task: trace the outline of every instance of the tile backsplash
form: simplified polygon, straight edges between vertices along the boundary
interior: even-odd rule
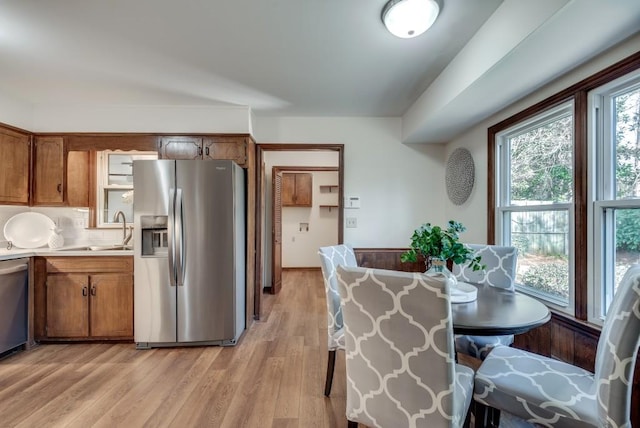
[[[87,229],[88,219],[88,211],[85,209],[62,207],[33,207],[0,205],[0,225],[2,232],[6,222],[15,215],[24,212],[37,212],[43,214],[52,219],[55,224],[60,228],[65,242],[65,246],[79,244],[90,244],[99,245],[116,243],[122,241],[122,229]],[[7,243],[3,232],[0,236],[0,248],[6,247]]]

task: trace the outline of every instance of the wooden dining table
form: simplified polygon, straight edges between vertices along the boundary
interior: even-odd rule
[[[551,314],[547,306],[534,298],[522,293],[494,287],[484,284],[471,284],[478,289],[476,300],[465,303],[452,303],[452,313],[453,329],[455,334],[474,335],[478,336],[485,335],[499,335],[520,334],[542,325],[550,320]]]

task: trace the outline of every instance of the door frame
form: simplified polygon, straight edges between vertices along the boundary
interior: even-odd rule
[[[256,196],[256,262],[255,279],[254,308],[255,319],[260,319],[260,305],[263,281],[262,280],[262,273],[264,269],[264,255],[262,250],[263,236],[267,231],[263,231],[263,222],[266,216],[266,200],[264,180],[265,174],[264,154],[268,151],[299,151],[303,152],[328,151],[334,151],[338,152],[338,183],[339,187],[338,228],[338,243],[343,244],[344,200],[344,144],[304,144],[256,143],[256,151],[257,157],[256,162],[259,168],[259,172],[257,175],[257,189],[260,189]]]
[[[282,225],[281,216],[276,216],[276,211],[282,212],[280,188],[277,195],[272,192],[271,199],[272,224],[271,227],[272,236],[271,247],[272,285],[270,289],[270,294],[276,294],[280,291],[281,283],[282,266],[276,265],[276,260],[282,261],[282,244],[276,247],[276,231],[279,230],[282,234]],[[275,191],[274,181],[274,177],[284,172],[339,172],[339,167],[323,167],[301,166],[273,166],[271,178],[272,182],[272,187]],[[340,226],[342,222],[339,214],[338,219],[338,237],[339,243],[342,243],[342,236],[341,238],[342,229]],[[339,197],[338,210],[343,205],[342,198],[339,192],[338,199]],[[276,229],[277,217],[279,220],[280,227]],[[277,200],[281,204],[276,204]],[[275,258],[276,254],[280,257]]]

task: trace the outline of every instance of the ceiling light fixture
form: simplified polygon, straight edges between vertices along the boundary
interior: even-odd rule
[[[388,30],[394,35],[401,38],[413,38],[423,33],[432,26],[438,15],[440,8],[437,0],[389,0],[382,11],[382,20]]]

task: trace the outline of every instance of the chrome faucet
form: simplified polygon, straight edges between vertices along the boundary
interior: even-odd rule
[[[125,215],[121,210],[117,210],[114,214],[113,222],[118,223],[120,219],[122,222],[123,228],[122,226],[123,234],[122,245],[124,246],[125,245],[131,240],[132,236],[132,229],[130,226],[127,234],[127,225]]]

